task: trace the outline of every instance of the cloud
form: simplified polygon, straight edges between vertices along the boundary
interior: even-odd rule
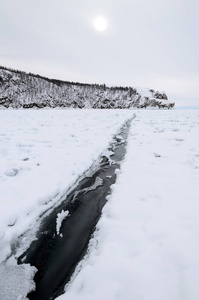
[[[104,83],[122,85],[143,86],[166,91],[175,100],[190,97],[196,101],[199,93],[198,89],[199,67],[198,53],[199,45],[199,37],[198,33],[199,23],[198,13],[199,9],[199,2],[194,0],[173,1],[145,0],[91,0],[60,0],[56,2],[52,0],[17,0],[1,0],[0,7],[0,64],[19,69],[32,72],[51,77],[74,81]],[[108,19],[109,28],[102,34],[94,30],[92,21],[97,15],[101,15]]]

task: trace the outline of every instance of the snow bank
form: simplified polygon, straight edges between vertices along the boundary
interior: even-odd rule
[[[66,110],[43,110],[37,111],[31,110],[27,111],[21,110],[16,111],[12,110],[2,110],[0,114],[0,191],[1,198],[0,205],[0,262],[4,261],[11,252],[11,246],[17,244],[19,236],[29,229],[33,229],[39,216],[58,202],[66,192],[75,182],[84,171],[90,167],[108,145],[111,138],[117,131],[123,122],[133,114],[129,111],[105,110]]]
[[[79,264],[78,273],[67,287],[65,294],[56,299],[63,300],[99,300],[103,299],[108,300],[146,300],[150,299],[157,300],[177,300],[188,299],[195,300],[199,299],[199,241],[198,237],[199,220],[198,216],[199,206],[199,192],[198,188],[199,170],[199,111],[137,111],[137,117],[132,124],[126,157],[116,184],[112,188],[113,192],[103,210],[103,214],[93,238],[90,243],[89,255]]]

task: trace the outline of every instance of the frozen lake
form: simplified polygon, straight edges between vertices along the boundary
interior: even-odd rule
[[[127,152],[116,182],[112,187],[112,192],[103,210],[103,214],[97,226],[97,230],[90,242],[88,254],[80,264],[71,283],[67,286],[65,295],[59,297],[60,300],[119,299],[166,300],[199,299],[198,281],[199,275],[199,248],[198,229],[199,191],[198,187],[199,173],[199,111],[185,110],[158,111],[146,110],[53,110],[23,111],[5,110],[0,112],[0,193],[1,197],[0,208],[0,275],[0,294],[2,299],[25,299],[28,289],[33,286],[32,278],[35,270],[26,265],[19,268],[15,259],[30,243],[38,227],[38,220],[43,213],[59,203],[66,192],[90,166],[96,162],[101,154],[106,150],[112,137],[126,120],[136,113],[136,118],[132,121],[127,148]],[[27,279],[27,284],[21,289],[23,278]],[[15,254],[5,263],[4,261],[11,253]],[[13,286],[13,293],[9,292]]]

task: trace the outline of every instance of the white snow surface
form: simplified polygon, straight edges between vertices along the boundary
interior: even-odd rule
[[[63,300],[161,300],[199,300],[199,220],[198,216],[199,206],[199,111],[183,110],[162,111],[136,110],[137,117],[132,122],[127,148],[127,153],[121,168],[117,173],[118,177],[106,204],[94,235],[90,242],[88,253],[79,265],[71,281],[66,287],[66,293],[56,299]],[[18,242],[20,236],[26,231],[34,228],[41,214],[61,201],[62,197],[77,180],[98,158],[107,147],[111,139],[125,120],[133,115],[133,110],[2,110],[0,114],[0,282],[0,300],[26,299],[26,293],[35,287],[32,280],[36,268],[26,265],[17,266],[14,257],[4,262],[11,253],[11,246]]]
[[[137,117],[132,123],[127,149],[127,153],[115,185],[112,186],[112,194],[108,197],[108,201],[104,208],[103,213],[93,237],[90,242],[88,254],[79,265],[71,281],[66,287],[66,293],[56,299],[63,300],[150,300],[199,300],[199,294],[199,193],[199,111],[136,111]]]
[[[17,265],[15,260],[11,259],[9,261],[0,265],[0,299],[3,300],[23,300],[27,299],[28,300],[27,295],[30,291],[34,290],[35,286],[35,284],[33,280],[33,278],[36,272],[36,268],[30,266],[29,264]]]
[[[133,114],[133,111],[113,110],[6,110],[1,110],[0,113],[0,263],[6,259],[11,252],[11,244],[18,241],[18,237],[27,230],[35,227],[36,222],[41,214],[58,202],[66,192],[77,180],[98,158],[104,149],[106,149],[112,137],[118,130],[125,120]]]

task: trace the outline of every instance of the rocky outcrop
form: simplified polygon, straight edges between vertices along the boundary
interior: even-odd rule
[[[0,67],[0,107],[3,108],[26,108],[24,109],[35,108],[39,109],[47,107],[52,108],[58,107],[63,108],[97,108],[101,109],[118,108],[122,109],[129,108],[145,108],[149,107],[156,108],[172,108],[174,103],[169,102],[165,93],[161,93],[153,90],[128,87],[107,87],[106,85],[90,84],[86,84],[50,79],[37,75]]]

